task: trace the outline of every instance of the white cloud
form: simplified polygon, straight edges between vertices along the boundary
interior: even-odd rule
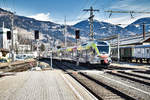
[[[37,20],[44,21],[52,21],[59,24],[64,24],[64,20],[61,19],[53,18],[50,17],[50,13],[45,13],[47,14],[43,13],[39,13],[31,16],[29,16],[27,17],[33,18]],[[66,20],[66,24],[69,25],[73,25],[77,23],[79,21],[71,20]],[[81,20],[80,19],[80,21],[81,21]]]
[[[6,7],[1,8],[8,11],[12,11],[12,9],[7,7]]]
[[[45,13],[47,14],[43,13],[38,13],[38,14],[30,16],[27,17],[33,18],[37,20],[44,21],[50,21],[51,20],[50,17],[50,13]]]

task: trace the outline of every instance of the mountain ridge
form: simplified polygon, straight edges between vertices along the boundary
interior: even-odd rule
[[[34,30],[39,30],[42,34],[44,38],[43,39],[44,42],[48,42],[48,39],[51,38],[52,38],[56,40],[64,41],[64,25],[61,25],[54,22],[48,21],[39,21],[33,18],[25,17],[26,16],[15,15],[14,22],[14,26],[28,31],[33,34]],[[131,28],[135,25],[133,24],[138,23],[136,24],[140,23],[144,21],[148,23],[149,23],[150,19],[149,16],[147,19],[138,19],[137,22],[136,21],[124,28],[120,27],[121,26],[113,25],[113,24],[101,21],[96,20],[95,19],[93,24],[94,26],[94,32],[95,36],[93,36],[97,39],[114,35],[119,34],[122,36],[128,36],[138,34],[140,34],[142,30],[141,27],[138,29],[137,29],[138,27]],[[82,40],[90,38],[89,37],[89,31],[90,27],[89,22],[88,20],[84,20],[79,22],[74,25],[67,25],[67,35],[68,41],[72,41],[75,42],[75,31],[76,29],[80,29],[80,33]],[[9,16],[7,15],[1,15],[0,18],[0,27],[2,27],[2,23],[5,22],[5,27],[6,25],[8,29],[9,28],[11,27],[11,20]],[[4,12],[7,13],[11,13],[11,12],[4,10],[0,8],[0,13]],[[150,27],[147,26],[149,30],[150,30]],[[141,21],[138,21],[139,20]]]

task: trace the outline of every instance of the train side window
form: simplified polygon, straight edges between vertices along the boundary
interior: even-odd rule
[[[137,48],[137,53],[140,54],[141,53],[141,49],[139,48]]]
[[[147,49],[147,55],[149,53],[149,49]]]

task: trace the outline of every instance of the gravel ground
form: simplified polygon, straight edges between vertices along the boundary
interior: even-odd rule
[[[136,79],[135,80],[139,81],[139,83],[150,86],[150,80],[145,79],[134,76],[125,74],[124,73],[114,72],[110,72],[113,74],[120,75],[131,79],[128,80]]]
[[[97,84],[94,82],[78,74],[72,76],[76,77],[75,78],[87,87],[97,95],[101,98],[98,99],[109,100],[124,100],[119,96],[117,95],[112,93],[112,92],[108,90],[104,87],[103,87],[98,84]]]
[[[91,70],[84,70],[80,72],[84,72],[88,74],[88,75],[92,75],[92,77],[97,79],[104,83],[108,84],[108,85],[113,87],[123,92],[124,93],[136,98],[138,100],[149,100],[150,96],[150,86],[144,85],[140,83],[136,82],[123,78],[122,78],[112,75],[105,73],[104,72],[106,71],[99,71],[95,70],[97,71]],[[120,82],[121,82],[126,85],[126,86],[125,86],[121,84],[119,84],[110,80],[103,78],[105,77],[101,77],[98,75],[102,75],[111,79],[116,80]],[[72,68],[74,68],[78,70],[80,69],[79,67],[71,65],[74,67]],[[127,85],[129,87],[126,87]],[[70,65],[72,64],[68,64]],[[149,81],[148,79],[147,81]]]
[[[130,71],[129,73],[136,74],[137,75],[144,76],[150,78],[150,74],[143,73],[139,73]]]
[[[118,77],[104,73],[105,74],[100,73],[102,74],[88,73],[87,74],[89,75],[107,84],[108,84],[108,85],[120,90],[125,93],[126,93],[131,96],[136,98],[138,100],[149,100],[150,96],[150,94],[149,96],[150,92],[150,87],[148,86],[143,85],[135,82],[129,81],[129,80]],[[149,94],[147,94],[141,92],[135,89],[135,88],[145,91],[148,93],[149,93]],[[119,84],[118,81],[122,83],[123,83],[123,84]],[[136,88],[127,87],[130,86],[134,87]],[[113,81],[111,80],[115,80],[118,82]],[[104,77],[108,77],[108,79],[106,78]],[[123,85],[124,83],[126,85]]]
[[[139,74],[133,73],[133,72],[131,73],[131,72],[126,72],[126,71],[119,71],[119,73],[122,73],[122,74],[128,75],[128,76],[132,76],[140,80],[147,82],[149,83],[150,82],[150,75],[147,75],[147,76],[146,75],[145,76],[144,75],[138,75]],[[118,71],[117,71],[118,72]]]
[[[67,70],[67,72],[72,73],[74,73],[71,75],[75,78],[82,84],[91,91],[95,93],[93,94],[96,94],[97,95],[99,99],[106,100],[125,100],[123,98],[112,92],[105,87],[100,85],[92,80],[89,79],[79,74],[75,73],[75,71],[69,69],[73,68],[77,70],[82,69],[76,66],[71,66],[71,64],[69,64],[68,67],[64,65],[65,66],[61,66],[62,68]]]

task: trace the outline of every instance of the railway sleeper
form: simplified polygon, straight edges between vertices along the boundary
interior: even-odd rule
[[[132,81],[140,83],[146,85],[150,86],[150,83],[143,80],[142,80],[135,78],[125,75],[118,73],[110,72],[106,72],[106,73],[117,76],[119,77],[128,79]]]
[[[136,100],[134,98],[124,93],[123,93],[120,91],[106,84],[95,79],[94,78],[87,75],[81,72],[78,74],[80,74],[91,80],[105,88],[115,94],[127,100]],[[115,95],[110,94],[108,98],[107,96],[108,100],[111,98],[113,98],[111,97]],[[116,97],[115,96],[115,98],[116,98]]]
[[[136,77],[145,79],[150,80],[150,77],[142,76],[143,75],[139,75],[132,73],[123,71],[119,71],[117,72],[122,73],[128,75],[135,76]]]

